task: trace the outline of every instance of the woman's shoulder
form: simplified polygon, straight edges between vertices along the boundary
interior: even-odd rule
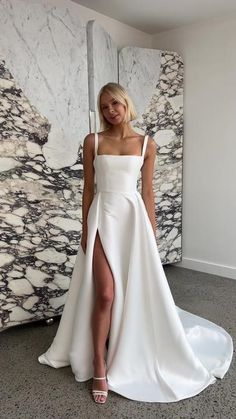
[[[147,148],[147,152],[150,153],[156,153],[157,149],[157,145],[155,139],[153,137],[149,136],[148,137]]]
[[[152,147],[154,147],[156,144],[156,142],[154,138],[148,135],[148,141],[147,145],[148,145]]]
[[[95,134],[96,133],[88,133],[84,138],[84,144],[90,144],[94,142]]]
[[[94,154],[95,140],[95,133],[88,133],[84,138],[83,144],[83,148],[84,152],[86,152]]]

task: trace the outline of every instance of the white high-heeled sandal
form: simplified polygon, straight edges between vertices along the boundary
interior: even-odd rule
[[[92,389],[92,391],[93,397],[95,402],[100,404],[104,404],[106,401],[108,393],[108,391],[102,390],[96,390]],[[106,379],[106,375],[105,377],[93,377],[93,379],[98,380],[104,380]],[[100,399],[98,402],[98,397],[96,396],[103,396],[103,398],[106,398],[102,400]]]

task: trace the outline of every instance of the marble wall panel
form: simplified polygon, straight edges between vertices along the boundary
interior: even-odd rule
[[[81,208],[82,200],[82,173],[81,149],[74,165],[58,169],[50,169],[43,153],[43,146],[47,143],[51,125],[47,118],[39,113],[37,109],[30,103],[16,83],[6,66],[5,61],[0,61],[0,196],[0,325],[2,329],[22,323],[42,318],[55,316],[61,314],[65,300],[79,244],[82,218]]]
[[[86,36],[86,22],[82,22],[75,6],[72,13],[70,2],[61,2],[41,0],[36,2],[25,0],[1,0],[0,5],[0,21],[1,31],[0,54],[7,64],[8,68],[18,85],[32,104],[49,120],[51,127],[48,135],[48,139],[43,148],[43,154],[49,167],[57,169],[72,165],[76,161],[78,148],[80,143],[89,130],[88,95],[87,45]]]
[[[182,256],[182,180],[183,158],[183,59],[175,52],[152,50],[134,47],[125,47],[119,53],[119,81],[129,92],[134,101],[138,111],[138,118],[131,124],[136,131],[148,134],[154,138],[157,145],[157,155],[154,172],[154,187],[156,212],[158,227],[157,242],[160,255],[163,264],[171,263],[180,261]]]
[[[89,105],[91,122],[90,127],[91,132],[100,131],[100,126],[97,108],[97,96],[102,86],[109,82],[118,82],[118,52],[117,47],[111,37],[95,20],[92,20],[87,22],[87,34],[88,56],[88,68],[89,90]]]
[[[12,2],[1,0],[0,6],[1,41],[0,46],[0,330],[19,324],[44,318],[60,315],[65,301],[80,240],[82,209],[83,170],[82,165],[82,140],[89,130],[86,22],[82,23],[77,13],[68,8],[68,2],[45,1],[31,2],[25,0]]]
[[[1,0],[0,5],[1,42],[0,47],[0,263],[0,330],[19,324],[61,314],[66,297],[79,244],[82,218],[82,192],[83,186],[82,141],[88,131],[100,130],[96,104],[97,94],[102,85],[110,81],[118,81],[118,50],[110,36],[94,21],[88,22],[86,40],[86,23],[81,21],[75,8],[68,7],[68,2],[15,0],[9,1]],[[176,53],[134,48],[120,51],[119,81],[131,91],[139,116],[134,123],[135,130],[155,136],[158,146],[158,165],[155,172],[155,193],[160,205],[158,217],[163,239],[159,245],[163,262],[177,261],[181,253],[180,221],[181,216],[182,112],[182,62]],[[89,123],[89,110],[95,117]]]

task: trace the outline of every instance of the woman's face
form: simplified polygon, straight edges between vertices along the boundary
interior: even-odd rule
[[[101,110],[106,120],[111,124],[116,125],[122,122],[123,122],[125,116],[126,110],[125,106],[112,97],[109,93],[104,92],[101,96],[100,101]]]

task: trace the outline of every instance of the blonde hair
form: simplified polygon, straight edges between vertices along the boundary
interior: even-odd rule
[[[100,89],[97,100],[97,104],[99,115],[100,124],[100,128],[101,130],[105,130],[109,128],[112,124],[111,124],[107,121],[103,115],[101,108],[100,100],[103,93],[107,93],[111,95],[112,97],[125,106],[126,110],[124,121],[127,122],[131,121],[138,117],[133,103],[126,90],[119,83],[109,82]]]

